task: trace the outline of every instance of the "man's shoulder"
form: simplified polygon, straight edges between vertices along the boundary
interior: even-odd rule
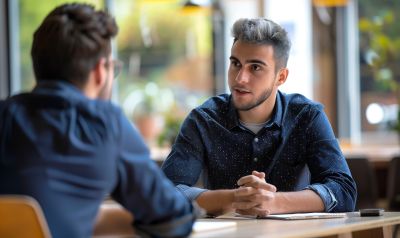
[[[304,110],[302,109],[307,108],[310,110],[323,110],[323,105],[317,102],[312,100],[301,94],[295,93],[288,94],[280,92],[279,94],[281,98],[285,108],[287,108],[291,110]]]
[[[228,107],[229,106],[230,96],[229,94],[221,94],[217,96],[214,96],[205,101],[202,105],[199,106],[195,109],[202,110],[208,110],[217,111]]]
[[[6,106],[7,101],[3,99],[4,100],[0,100],[0,112],[2,112],[2,111]]]
[[[7,98],[2,100],[0,100],[0,113],[2,113],[8,110],[10,110],[10,108],[15,107],[19,104],[21,104],[21,100],[27,96],[25,95],[29,93],[21,93]],[[30,100],[25,100],[28,101]]]
[[[5,100],[0,100],[0,116],[1,120],[5,119],[3,118],[4,116],[4,112],[6,108],[7,101]],[[1,124],[0,126],[1,128]]]
[[[122,116],[123,115],[121,107],[117,105],[110,101],[100,100],[90,100],[90,102],[88,103],[81,104],[79,105],[84,107],[87,106],[86,110],[89,110],[94,112],[95,113],[113,114],[120,116]]]
[[[83,115],[88,115],[91,117],[101,117],[108,119],[122,116],[123,114],[121,108],[110,101],[102,100],[95,100],[83,97],[67,97],[63,95],[49,94],[41,94],[29,92],[30,93],[21,93],[0,101],[0,113],[5,113],[9,111],[16,111],[29,109],[30,110],[53,110],[55,109],[60,111],[60,113],[71,110]]]
[[[202,114],[203,115],[207,115],[213,117],[213,118],[222,116],[222,115],[227,113],[229,109],[230,101],[230,95],[228,94],[219,94],[221,95],[211,97],[207,100],[201,105],[194,109],[193,112]]]

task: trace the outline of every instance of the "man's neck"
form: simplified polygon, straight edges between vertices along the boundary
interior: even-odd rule
[[[88,79],[86,81],[85,85],[82,85],[80,88],[77,84],[76,86],[82,90],[83,94],[87,97],[91,99],[97,99],[99,94],[99,90],[100,90],[96,83],[94,76],[95,78],[95,76],[93,72],[90,72],[89,75]]]
[[[239,119],[243,122],[248,123],[263,123],[271,119],[274,107],[275,107],[276,99],[276,92],[275,94],[271,94],[269,98],[261,104],[254,108],[250,110],[244,111],[238,110]]]

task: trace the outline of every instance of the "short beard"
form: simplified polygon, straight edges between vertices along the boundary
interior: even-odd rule
[[[272,92],[272,88],[268,89],[263,93],[261,95],[254,103],[251,103],[251,102],[245,105],[241,106],[237,105],[235,102],[235,100],[233,100],[233,103],[236,109],[240,111],[248,111],[258,106],[264,102],[271,96]]]

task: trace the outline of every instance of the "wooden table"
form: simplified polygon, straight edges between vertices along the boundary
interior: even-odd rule
[[[375,168],[386,168],[391,159],[397,156],[400,156],[400,149],[399,145],[387,145],[383,146],[374,145],[352,146],[343,146],[342,144],[341,148],[346,158],[355,158],[359,157],[366,158],[370,161]]]
[[[338,237],[369,238],[392,237],[393,229],[393,225],[400,224],[400,212],[385,212],[384,216],[376,217],[360,217],[357,211],[352,213],[348,213],[346,218],[323,219],[307,220],[286,221],[280,220],[258,219],[250,219],[229,217],[210,219],[200,219],[200,221],[215,222],[236,222],[236,226],[206,231],[196,231],[189,237],[194,238],[219,238],[223,237],[236,238],[251,237],[255,238],[268,237],[268,238],[275,237],[289,238],[290,237]]]
[[[195,230],[189,238],[242,238],[281,237],[285,238],[296,237],[306,237],[369,238],[387,238],[392,237],[393,225],[400,224],[400,212],[385,212],[384,216],[376,217],[360,217],[357,211],[352,213],[347,213],[347,217],[342,218],[306,220],[286,221],[278,220],[256,219],[238,218],[231,215],[227,215],[212,219],[199,219],[200,222],[212,223],[231,222],[235,225],[224,228],[203,231]],[[107,202],[102,204],[95,227],[93,237],[136,237],[132,225],[133,217],[119,205],[114,202]]]
[[[388,168],[391,160],[395,157],[400,155],[400,148],[399,144],[385,145],[351,145],[341,144],[341,148],[346,158],[366,158],[371,164],[374,170],[377,183],[378,195],[380,200],[381,206],[386,204],[387,187],[388,173]]]

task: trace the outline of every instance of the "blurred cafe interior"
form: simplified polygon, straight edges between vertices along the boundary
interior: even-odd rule
[[[74,0],[74,2],[88,2],[113,14],[120,28],[118,36],[113,43],[113,54],[125,63],[114,85],[112,100],[123,108],[126,115],[138,129],[151,149],[153,159],[160,163],[165,159],[184,119],[190,110],[204,102],[208,97],[229,91],[226,80],[231,45],[233,41],[230,32],[233,21],[243,17],[266,17],[282,25],[289,33],[292,43],[288,66],[290,72],[288,80],[280,90],[287,93],[300,93],[323,104],[329,119],[358,186],[357,208],[378,207],[394,210],[400,210],[400,107],[400,1],[395,0],[190,0]],[[31,90],[35,84],[30,55],[32,35],[46,14],[57,5],[72,1],[60,0],[3,0],[0,4],[0,100],[18,93]]]

